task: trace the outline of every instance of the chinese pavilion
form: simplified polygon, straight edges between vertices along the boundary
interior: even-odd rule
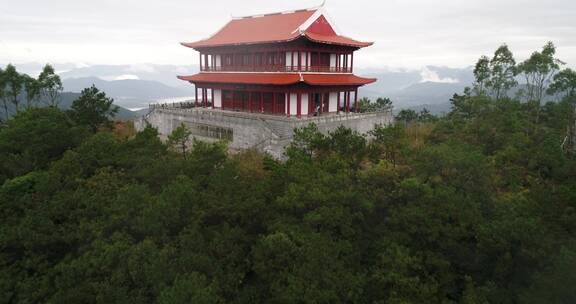
[[[200,52],[200,72],[195,75],[178,77],[195,85],[196,93],[192,100],[180,103],[162,104],[151,104],[149,112],[135,122],[136,129],[141,130],[149,124],[157,129],[161,138],[166,138],[179,126],[184,124],[194,138],[206,141],[226,141],[229,149],[234,150],[254,149],[282,159],[285,147],[292,141],[295,129],[315,124],[321,132],[326,133],[343,126],[365,134],[377,125],[388,124],[394,120],[390,109],[359,113],[358,108],[358,88],[376,80],[355,76],[353,72],[355,51],[372,44],[351,39],[340,34],[326,13],[323,5],[317,8],[253,16],[234,18],[210,38],[192,43],[181,43]]]
[[[226,110],[230,111],[301,117],[358,112],[358,88],[376,80],[353,75],[354,51],[372,44],[355,40],[340,34],[326,13],[324,7],[317,8],[235,18],[209,38],[195,42],[181,44],[199,52],[200,73],[194,75],[177,77],[195,85],[196,91],[194,107]]]

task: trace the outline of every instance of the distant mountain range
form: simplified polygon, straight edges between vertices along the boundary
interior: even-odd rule
[[[153,103],[158,100],[179,97],[194,96],[194,90],[192,86],[176,87],[172,87],[157,81],[132,79],[109,81],[94,77],[87,77],[85,78],[69,78],[63,80],[64,90],[70,92],[80,92],[85,88],[95,85],[99,89],[115,99],[115,103],[130,109],[137,109],[147,107],[149,103]]]
[[[373,99],[379,97],[384,96],[389,98],[394,102],[394,106],[397,111],[403,109],[413,109],[418,111],[425,108],[436,114],[447,112],[450,110],[450,100],[455,93],[462,93],[466,86],[471,86],[474,80],[472,68],[465,68],[459,69],[442,67],[428,66],[420,70],[412,70],[390,71],[382,70],[378,71],[368,70],[359,70],[355,71],[360,75],[379,79],[376,83],[361,88],[360,95]]]
[[[198,72],[198,67],[194,65],[185,66],[145,64],[141,65],[92,65],[56,64],[55,68],[63,80],[64,91],[78,93],[83,89],[94,84],[109,96],[114,98],[117,105],[134,110],[146,108],[149,103],[168,99],[194,96],[194,88],[189,84],[177,79],[176,75],[189,75]],[[408,108],[418,110],[425,107],[435,113],[449,112],[450,106],[449,99],[456,93],[461,93],[466,86],[470,86],[473,81],[472,68],[452,68],[428,66],[418,70],[368,69],[356,69],[355,73],[362,76],[377,78],[377,82],[360,89],[360,97],[367,97],[373,99],[380,97],[388,97],[392,99],[396,110]],[[30,64],[17,65],[18,70],[35,76],[41,71],[42,64]]]

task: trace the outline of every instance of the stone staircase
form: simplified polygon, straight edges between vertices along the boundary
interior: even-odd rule
[[[277,139],[285,139],[292,138],[293,134],[294,124],[288,121],[272,121],[274,120],[269,121],[265,119],[261,118],[262,123],[273,133],[279,138]]]

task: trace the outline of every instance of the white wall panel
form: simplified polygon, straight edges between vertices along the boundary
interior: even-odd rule
[[[337,110],[338,97],[338,93],[336,92],[333,92],[329,93],[329,112],[336,112]]]
[[[286,67],[291,67],[292,65],[292,53],[294,52],[286,52]]]
[[[297,95],[296,93],[292,93],[291,95],[290,93],[290,115],[296,115],[297,113]]]
[[[330,54],[330,66],[331,68],[335,68],[336,67],[336,63],[337,55],[335,54]]]
[[[301,97],[301,115],[308,115],[308,94],[302,94]]]
[[[222,91],[218,89],[216,89],[212,92],[214,92],[214,97],[213,95],[214,101],[214,106],[217,108],[221,108],[222,106]]]

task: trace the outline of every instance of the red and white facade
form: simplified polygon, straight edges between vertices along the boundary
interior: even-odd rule
[[[340,35],[332,24],[323,7],[311,9],[245,17],[233,19],[214,35],[207,39],[182,45],[195,49],[200,53],[200,74],[177,77],[196,86],[195,106],[233,111],[249,112],[300,117],[353,112],[357,111],[358,87],[374,82],[375,80],[353,75],[354,59],[354,52],[373,43],[360,42]]]

